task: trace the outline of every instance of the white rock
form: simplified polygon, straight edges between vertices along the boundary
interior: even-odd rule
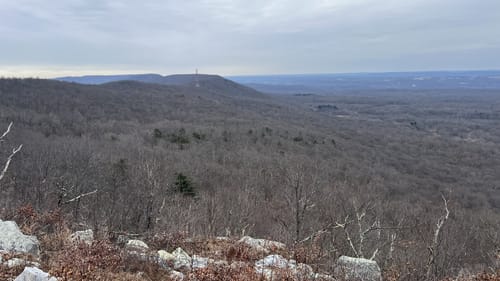
[[[269,255],[262,259],[255,262],[254,268],[256,273],[261,276],[266,280],[279,280],[280,276],[278,274],[280,270],[288,270],[295,271],[296,264],[294,260],[291,262],[279,255]]]
[[[244,236],[237,242],[243,244],[244,244],[250,247],[259,252],[266,253],[266,254],[277,250],[282,250],[286,249],[286,245],[280,242],[263,239],[256,239],[249,236]]]
[[[15,222],[11,221],[0,221],[0,250],[5,250],[11,252],[28,253],[33,255],[38,256],[39,252],[39,243],[36,237],[32,236],[24,235],[19,228]]]
[[[308,278],[315,279],[315,274],[311,266],[307,265],[308,264],[298,263],[296,267],[294,274],[299,278],[297,279],[302,280]]]
[[[179,281],[184,279],[184,274],[180,272],[173,270],[171,270],[169,275],[170,279],[174,280]]]
[[[289,263],[289,261],[280,255],[270,255],[260,260],[256,261],[255,266],[255,268],[261,268],[270,267],[281,268],[283,269],[291,267],[295,268],[295,263]]]
[[[14,281],[56,281],[58,280],[54,277],[49,277],[51,276],[47,273],[37,268],[33,267],[26,267],[24,270]]]
[[[227,261],[223,260],[218,260],[213,262],[214,266],[223,267],[225,267],[229,265]]]
[[[245,262],[241,261],[233,261],[230,265],[231,268],[235,270],[237,270],[245,267],[248,265]]]
[[[94,239],[94,234],[92,229],[88,229],[88,230],[74,232],[70,237],[71,241],[76,242],[83,242],[89,245],[92,244],[92,243]]]
[[[299,264],[293,259],[288,260],[280,255],[270,255],[256,262],[254,268],[257,274],[261,275],[267,280],[278,280],[282,277],[279,276],[280,269],[282,271],[286,271],[290,274],[294,275],[298,280],[305,280],[314,279],[315,275],[313,269],[309,265],[300,263]]]
[[[195,255],[193,255],[192,260],[192,268],[195,269],[206,268],[208,265],[210,261],[208,258],[202,257]]]
[[[173,252],[171,253],[175,256],[174,263],[174,269],[191,269],[191,264],[192,260],[190,256],[181,248],[179,247]]]
[[[378,265],[375,261],[361,258],[357,258],[342,256],[338,260],[334,272],[336,277],[346,281],[353,281],[357,280],[370,281],[378,281],[382,280],[381,275],[380,269]]]
[[[128,240],[128,241],[125,247],[127,248],[125,249],[134,250],[145,251],[149,250],[149,249],[148,245],[144,242],[140,240]]]
[[[5,262],[4,265],[5,265],[9,268],[17,267],[21,266],[25,266],[26,265],[26,261],[22,259],[18,258],[12,258]]]
[[[160,250],[156,253],[158,253],[158,257],[162,259],[163,260],[167,261],[171,261],[175,260],[175,256],[172,254],[164,250]]]
[[[218,241],[225,241],[229,242],[231,239],[229,237],[223,236],[218,236],[220,237],[216,237],[215,240]]]
[[[274,268],[262,268],[255,272],[258,274],[263,277],[264,280],[275,281],[279,280],[279,277],[278,272],[274,272],[277,270]]]
[[[314,280],[323,281],[335,281],[337,280],[329,275],[317,273],[314,276]]]

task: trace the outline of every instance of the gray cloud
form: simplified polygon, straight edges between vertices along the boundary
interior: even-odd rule
[[[184,72],[199,68],[204,72],[228,74],[263,73],[293,73],[371,71],[396,71],[403,70],[500,68],[500,1],[494,0],[418,0],[412,1],[390,0],[312,0],[308,1],[288,0],[192,0],[188,1],[166,0],[133,1],[129,0],[18,0],[14,1],[0,0],[0,75],[49,75],[112,72],[118,73],[147,71],[165,73]]]

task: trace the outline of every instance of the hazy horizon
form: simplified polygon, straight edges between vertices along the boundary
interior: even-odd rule
[[[381,71],[341,72],[310,73],[260,73],[238,74],[209,73],[199,72],[200,75],[219,75],[223,77],[237,77],[280,76],[310,76],[333,75],[369,74],[386,74],[397,73],[401,74],[408,73],[436,73],[447,72],[451,73],[470,72],[500,72],[500,68],[498,69],[448,69],[426,70],[391,71]],[[47,79],[54,79],[68,77],[101,76],[142,75],[160,75],[165,76],[181,74],[195,74],[195,71],[187,72],[163,73],[154,72],[145,70],[141,72],[133,71],[129,72],[125,71],[119,72],[97,70],[94,72],[89,71],[79,72],[61,72],[62,75],[57,75],[53,74],[47,76],[35,74],[13,75],[5,75],[0,73],[0,78],[24,78]]]
[[[203,73],[213,73],[227,76],[248,75],[390,72],[500,69],[500,37],[495,36],[500,28],[500,1],[447,0],[438,2],[428,0],[406,1],[345,0],[283,1],[278,0],[253,2],[221,0],[169,1],[154,0],[143,3],[126,0],[85,1],[77,0],[57,0],[45,3],[34,0],[3,1],[0,7],[0,35],[3,39],[0,45],[0,76],[49,78],[65,76],[130,74],[135,73],[158,73],[162,74],[191,73],[197,68]]]

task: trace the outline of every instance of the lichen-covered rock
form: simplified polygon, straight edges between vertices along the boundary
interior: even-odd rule
[[[126,247],[127,250],[138,251],[144,251],[144,252],[149,250],[149,246],[144,242],[140,240],[128,240],[128,241],[125,247]]]
[[[294,276],[298,280],[315,280],[315,274],[311,266],[302,263],[298,263],[292,259],[288,260],[280,255],[270,255],[256,262],[254,268],[257,274],[261,275],[267,280],[280,280],[282,273],[286,273],[285,276]]]
[[[51,276],[47,273],[35,267],[26,267],[24,270],[14,281],[56,281],[58,280],[54,277],[49,277]]]
[[[248,246],[257,251],[260,252],[267,254],[278,250],[282,250],[286,249],[286,245],[280,242],[263,239],[259,239],[253,238],[249,236],[243,236],[238,242],[238,243],[247,245]]]
[[[255,262],[254,268],[256,273],[261,276],[266,280],[279,280],[279,274],[278,270],[289,269],[289,262],[283,257],[279,255],[269,255],[262,259]]]
[[[10,252],[24,253],[28,253],[33,255],[38,256],[39,252],[39,243],[36,237],[32,236],[24,235],[19,228],[15,222],[11,221],[0,221],[0,250],[4,250]]]
[[[295,262],[289,263],[289,261],[280,255],[270,255],[260,260],[256,261],[255,266],[256,269],[259,269],[269,267],[282,268],[282,269],[291,267],[295,268]]]
[[[351,281],[381,281],[381,273],[380,269],[378,265],[375,261],[361,258],[357,258],[342,256],[338,260],[334,272],[336,277],[342,280]]]
[[[18,267],[26,265],[26,261],[22,259],[18,258],[13,258],[8,260],[3,264],[9,268]]]
[[[174,269],[178,270],[180,269],[184,269],[188,270],[191,269],[191,264],[192,260],[190,256],[181,248],[179,247],[171,254],[175,256],[174,263]]]
[[[184,279],[184,274],[180,272],[173,270],[171,272],[170,270],[169,276],[171,280],[180,281]]]
[[[158,253],[158,257],[163,260],[167,261],[171,261],[175,260],[175,256],[172,254],[164,250],[160,250],[156,253]]]
[[[70,238],[72,242],[83,242],[89,245],[92,244],[92,243],[94,239],[94,234],[92,229],[88,229],[88,230],[81,231],[77,231],[72,234]]]
[[[192,264],[192,268],[195,269],[206,268],[211,261],[213,264],[213,259],[212,261],[208,258],[203,257],[195,255],[193,255],[191,263]]]
[[[331,276],[326,274],[316,273],[314,276],[313,280],[318,281],[336,281],[336,279]]]

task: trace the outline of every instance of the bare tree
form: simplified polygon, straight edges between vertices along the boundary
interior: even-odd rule
[[[303,163],[299,163],[296,165],[291,165],[288,163],[283,164],[283,171],[284,184],[286,187],[286,191],[282,195],[286,204],[287,213],[293,216],[292,221],[294,232],[294,242],[297,243],[302,239],[303,233],[304,223],[306,219],[306,214],[316,206],[315,201],[315,196],[317,195],[318,191],[319,178],[315,172],[316,168],[311,169]],[[283,221],[283,225],[287,225],[287,223]]]
[[[450,212],[448,208],[448,200],[442,194],[442,199],[444,203],[444,214],[438,219],[434,233],[433,239],[431,244],[428,248],[429,252],[429,259],[427,265],[426,276],[426,280],[430,280],[432,269],[434,266],[436,258],[437,257],[440,238],[440,235],[443,227],[445,223],[448,219],[450,214]]]
[[[13,148],[11,153],[8,157],[1,170],[0,175],[0,179],[1,181],[4,177],[7,171],[14,156],[21,150],[23,145],[22,144],[17,147]],[[0,137],[0,143],[2,143],[7,135],[9,134],[13,125],[13,122],[11,122],[8,126],[6,130]]]
[[[355,218],[351,220],[349,215],[345,217],[343,222],[336,222],[336,227],[341,229],[344,231],[346,239],[349,245],[356,257],[361,258],[369,258],[371,261],[375,258],[380,250],[377,246],[373,251],[370,256],[365,256],[365,244],[367,237],[370,233],[375,232],[376,237],[377,241],[381,239],[381,229],[380,220],[377,216],[373,218],[372,222],[367,223],[367,212],[372,208],[369,206],[357,207],[356,204],[354,208]],[[351,224],[354,224],[357,231],[357,238],[355,243],[354,239],[348,228]]]

